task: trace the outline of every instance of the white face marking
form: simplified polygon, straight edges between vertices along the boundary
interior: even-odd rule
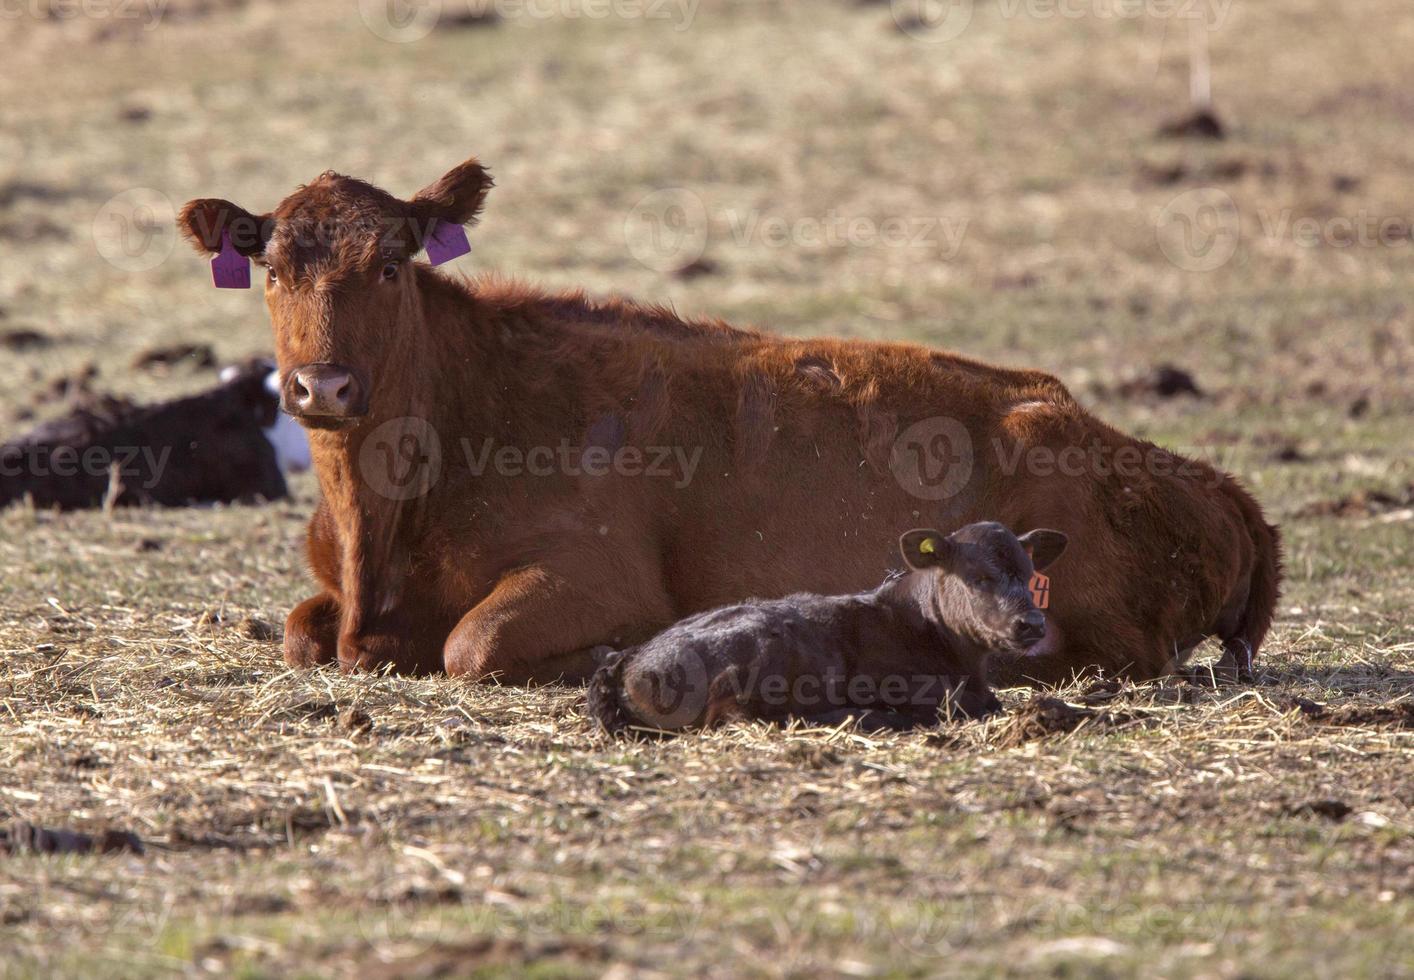
[[[303,428],[291,418],[282,412],[278,415],[274,425],[264,430],[264,434],[274,449],[281,472],[298,473],[308,470],[312,463],[308,441]]]

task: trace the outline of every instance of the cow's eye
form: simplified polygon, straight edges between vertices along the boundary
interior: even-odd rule
[[[278,277],[276,271],[271,267],[267,267],[267,275],[268,281],[271,285],[278,283]]]
[[[381,273],[381,278],[385,281],[393,279],[396,276],[399,269],[399,263],[396,261],[389,261],[383,267]]]

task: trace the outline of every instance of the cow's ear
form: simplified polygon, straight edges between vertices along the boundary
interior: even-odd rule
[[[947,565],[954,548],[953,544],[942,532],[932,529],[914,529],[903,534],[900,539],[900,549],[905,562],[911,569],[922,570]]]
[[[1069,539],[1063,532],[1047,529],[1034,529],[1024,534],[1018,539],[1024,548],[1030,553],[1034,569],[1039,572],[1052,564],[1066,548]]]
[[[273,226],[271,214],[255,215],[223,199],[196,199],[188,202],[182,209],[178,219],[178,227],[199,253],[216,254],[222,250],[224,236],[229,235],[232,246],[243,256],[254,257],[263,254]]]
[[[490,174],[474,157],[460,164],[417,193],[411,203],[418,217],[426,221],[438,220],[455,225],[473,223],[483,207],[486,196],[493,184]]]

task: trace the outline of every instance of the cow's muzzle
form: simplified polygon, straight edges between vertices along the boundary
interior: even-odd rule
[[[289,372],[282,387],[281,398],[283,411],[309,426],[326,427],[361,418],[368,413],[368,387],[353,370],[338,365],[325,363],[303,365]]]

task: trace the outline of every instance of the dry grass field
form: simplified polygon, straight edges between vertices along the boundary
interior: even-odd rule
[[[299,543],[318,488],[300,476],[292,500],[267,506],[60,515],[19,506],[0,512],[0,818],[61,830],[133,832],[144,852],[43,856],[0,846],[0,976],[929,975],[1414,976],[1414,195],[1414,10],[1375,0],[1206,3],[1221,141],[1160,138],[1158,127],[1186,112],[1188,29],[1169,6],[976,0],[928,29],[933,7],[852,0],[500,1],[494,18],[447,0],[433,25],[427,7],[365,3],[173,0],[155,16],[139,5],[23,2],[0,9],[0,336],[0,434],[10,437],[61,407],[48,393],[94,364],[96,389],[147,398],[193,391],[214,380],[210,370],[133,371],[142,352],[177,343],[211,344],[223,363],[271,348],[259,295],[212,289],[204,262],[175,240],[170,212],[189,198],[215,194],[260,211],[328,167],[407,195],[474,152],[498,179],[463,268],[630,295],[781,332],[910,339],[1055,372],[1109,422],[1238,472],[1285,531],[1288,579],[1256,685],[1083,684],[1045,703],[1028,690],[1005,690],[1006,717],[907,735],[746,726],[662,741],[608,742],[581,713],[581,692],[285,670],[278,624],[307,589]],[[1162,362],[1190,371],[1201,394],[1163,398],[1135,383]],[[386,10],[417,15],[398,30]]]

